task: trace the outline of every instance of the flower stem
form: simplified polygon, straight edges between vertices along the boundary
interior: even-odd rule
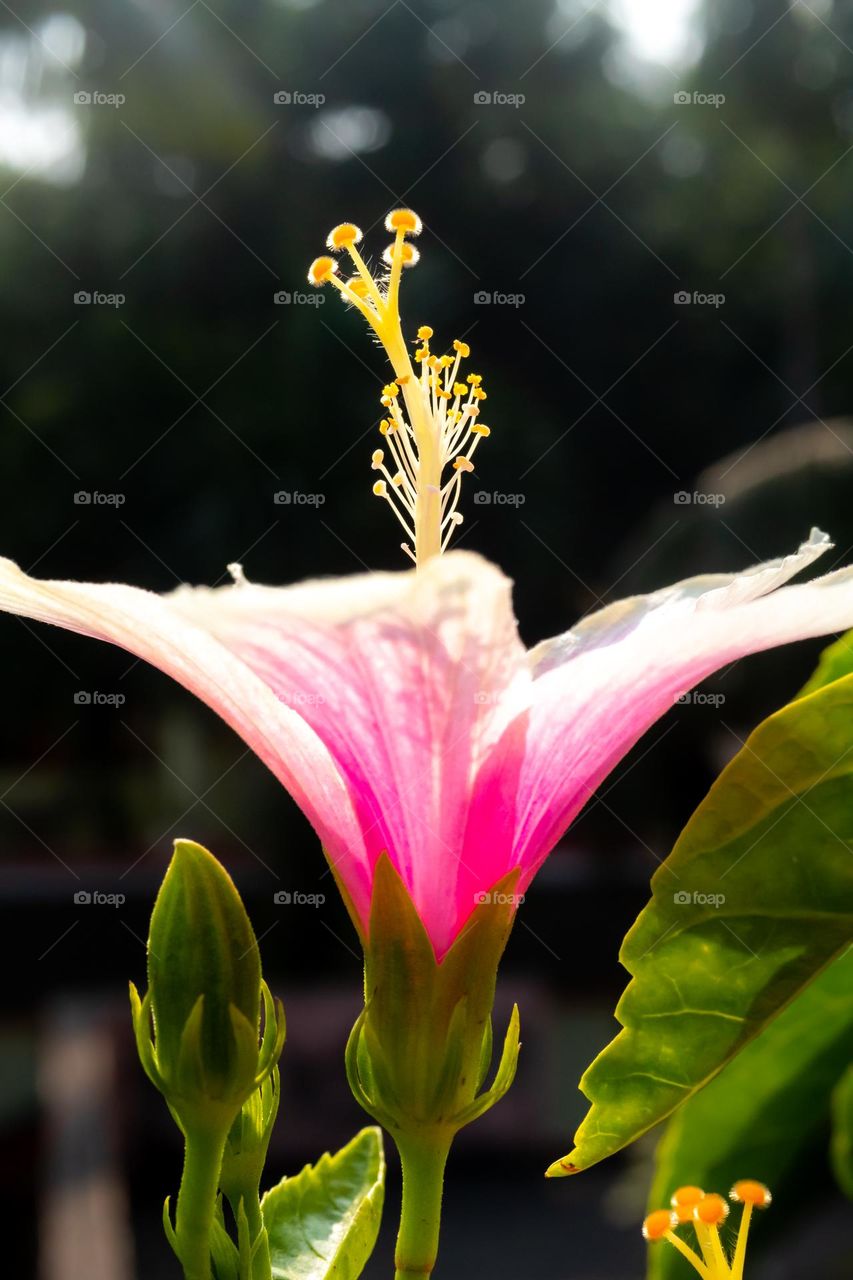
[[[186,1135],[183,1173],[177,1202],[175,1227],[180,1259],[187,1280],[211,1280],[210,1246],[209,1240],[215,1209],[217,1191],[223,1152],[228,1129],[223,1132],[196,1130]]]
[[[395,1255],[395,1280],[429,1280],[437,1257],[444,1173],[451,1142],[447,1135],[407,1137],[396,1137],[401,1162],[403,1182],[401,1215]]]

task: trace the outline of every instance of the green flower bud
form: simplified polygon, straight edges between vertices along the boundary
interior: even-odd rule
[[[284,1039],[284,1015],[261,979],[260,959],[254,932],[236,888],[225,870],[207,850],[192,841],[179,840],[153,909],[148,940],[148,991],[143,1001],[131,983],[131,1001],[139,1054],[146,1072],[165,1097],[184,1132],[197,1125],[210,1130],[228,1130],[245,1100],[257,1090],[277,1062]],[[265,1010],[263,1042],[258,1047],[262,996]]]

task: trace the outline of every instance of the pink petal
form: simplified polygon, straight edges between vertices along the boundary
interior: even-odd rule
[[[268,764],[309,816],[365,921],[369,903],[372,865],[385,849],[404,877],[439,954],[450,944],[461,909],[467,915],[472,904],[471,871],[459,863],[473,778],[530,680],[511,610],[509,582],[491,564],[473,555],[456,553],[434,561],[417,573],[371,574],[277,589],[239,582],[216,590],[183,588],[166,598],[125,586],[34,581],[8,561],[0,561],[0,608],[114,642],[170,674],[214,708]]]
[[[510,584],[497,569],[477,556],[458,552],[430,562],[418,572],[377,574],[279,589],[243,583],[214,591],[181,589],[173,598],[174,607],[213,635],[256,672],[279,697],[293,706],[329,748],[353,797],[371,864],[386,849],[403,877],[440,955],[455,935],[460,913],[469,914],[484,869],[459,863],[474,776],[509,717],[513,696],[517,704],[531,681],[511,610]],[[499,877],[486,866],[487,886]]]
[[[513,859],[523,865],[525,884],[594,790],[646,730],[685,692],[734,659],[791,641],[828,634],[853,626],[853,569],[847,568],[805,584],[776,589],[830,547],[827,537],[816,530],[796,554],[740,573],[689,579],[665,590],[619,602],[585,619],[574,630],[538,645],[529,655],[534,680],[531,708],[516,717],[478,778],[476,807],[472,810],[470,842],[494,839],[514,819]]]
[[[363,903],[369,900],[367,862],[364,843],[350,794],[327,748],[296,712],[281,702],[272,690],[245,664],[211,634],[185,618],[166,598],[125,585],[32,580],[10,560],[0,558],[0,609],[114,643],[164,671],[204,701],[236,730],[286,787],[308,817],[323,842],[348,853],[355,869],[360,869],[360,878],[354,877],[353,890]]]

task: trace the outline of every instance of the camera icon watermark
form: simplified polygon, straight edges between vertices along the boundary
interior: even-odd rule
[[[322,93],[317,92],[309,93],[297,90],[279,90],[273,93],[273,101],[275,105],[283,105],[306,106],[317,109],[326,103],[326,96]]]
[[[108,293],[100,291],[77,290],[73,296],[74,305],[87,305],[121,307],[126,301],[126,296],[122,293]]]
[[[306,893],[299,891],[280,890],[274,893],[273,898],[275,905],[292,906],[303,906],[317,908],[325,904],[326,898],[323,893]]]
[[[524,305],[526,301],[526,295],[522,293],[509,293],[497,291],[478,290],[474,293],[473,298],[474,305],[486,305],[509,306],[516,308]]]
[[[675,505],[722,506],[726,500],[725,494],[719,493],[710,493],[694,491],[676,491],[673,495],[673,501]]]
[[[725,705],[726,695],[719,693],[706,692],[698,690],[691,690],[677,694],[673,701],[675,705],[685,705],[708,706],[718,709]]]
[[[673,93],[673,103],[678,106],[693,105],[707,105],[719,109],[726,101],[726,95],[722,93],[708,93],[696,90],[692,91],[681,90]]]
[[[525,902],[525,894],[509,894],[497,891],[479,891],[474,893],[473,900],[475,905],[508,905],[518,908]]]
[[[274,293],[273,298],[275,305],[297,305],[319,306],[325,304],[325,294],[320,291],[305,292],[280,290]]]
[[[86,91],[82,90],[74,92],[73,97],[74,105],[91,106],[109,106],[115,109],[123,106],[126,102],[126,96],[121,93],[107,93],[100,91]]]
[[[121,493],[104,493],[100,491],[76,491],[73,496],[74,505],[83,506],[93,505],[100,506],[113,506],[117,508],[123,506],[126,501],[126,495]]]
[[[499,90],[487,91],[482,90],[474,92],[473,101],[476,106],[492,105],[501,106],[509,106],[517,109],[526,103],[525,93],[510,93]]]
[[[674,904],[680,906],[696,905],[701,906],[712,906],[718,910],[726,901],[725,895],[720,893],[705,893],[698,891],[681,890],[674,893],[673,898]]]
[[[77,890],[73,896],[74,905],[91,905],[121,907],[126,901],[126,895],[119,893],[106,893],[98,891]]]
[[[274,505],[312,506],[317,507],[324,505],[326,500],[325,494],[319,493],[309,493],[296,490],[292,491],[278,491],[273,495]]]
[[[118,709],[126,704],[126,695],[119,693],[106,693],[98,691],[78,690],[73,694],[73,703],[77,706],[108,706]]]
[[[721,293],[705,293],[698,291],[679,290],[674,293],[673,298],[674,305],[683,305],[712,306],[717,309],[726,303],[726,295]]]
[[[512,493],[501,491],[476,490],[473,495],[473,504],[480,505],[513,506],[517,508],[525,504],[526,500],[526,495],[522,493]]]

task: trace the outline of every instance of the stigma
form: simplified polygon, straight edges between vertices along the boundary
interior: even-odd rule
[[[420,254],[412,241],[422,230],[421,219],[410,209],[396,209],[387,216],[384,227],[394,236],[382,255],[382,269],[374,276],[361,253],[362,231],[353,223],[341,223],[330,231],[326,244],[329,254],[315,259],[308,272],[309,283],[318,288],[330,283],[363,317],[381,342],[396,376],[383,387],[380,401],[383,412],[379,427],[383,447],[373,450],[371,466],[378,474],[372,493],[386,500],[408,536],[401,549],[418,565],[445,551],[464,517],[458,509],[464,476],[474,471],[473,457],[480,441],[489,436],[490,428],[480,421],[481,406],[486,397],[481,375],[463,368],[471,353],[467,343],[457,338],[446,352],[432,347],[433,329],[423,324],[408,345],[403,335],[399,307],[401,272],[417,264]],[[344,252],[349,257],[355,272],[346,280],[340,274],[340,256]]]
[[[706,1193],[698,1186],[689,1185],[679,1188],[671,1197],[670,1208],[654,1210],[643,1222],[643,1235],[650,1242],[666,1240],[682,1254],[704,1280],[743,1280],[747,1240],[753,1208],[766,1209],[771,1203],[771,1193],[765,1185],[752,1179],[735,1182],[729,1194],[731,1201],[742,1206],[740,1225],[732,1250],[726,1251],[720,1238],[719,1228],[725,1223],[729,1213],[729,1203],[717,1193]],[[678,1228],[688,1224],[692,1226],[699,1252],[695,1251],[677,1232]]]

